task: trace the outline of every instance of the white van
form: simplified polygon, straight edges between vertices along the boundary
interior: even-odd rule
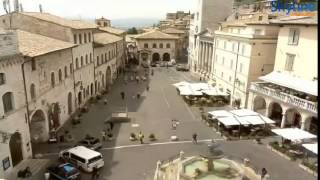
[[[92,172],[94,167],[98,168],[98,169],[104,166],[104,163],[102,154],[93,150],[87,148],[83,146],[78,146],[60,152],[59,155],[59,159],[67,161],[73,164],[78,168],[81,170],[88,172]]]

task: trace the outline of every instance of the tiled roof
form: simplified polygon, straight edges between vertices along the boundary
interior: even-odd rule
[[[126,32],[124,30],[112,27],[99,27],[99,30],[114,34],[119,35],[121,35]]]
[[[119,41],[123,40],[122,39],[121,37],[114,35],[106,33],[95,33],[94,36],[94,42],[99,44],[103,44],[103,45],[116,42]]]
[[[154,31],[150,31],[137,36],[137,37],[134,38],[136,39],[178,39],[178,37],[164,33],[158,30],[152,30]]]
[[[318,23],[317,16],[310,17],[308,16],[290,16],[288,17],[280,18],[275,20],[271,20],[270,23],[275,24],[283,24],[300,25],[317,25]]]
[[[46,54],[52,52],[61,50],[77,46],[74,44],[59,40],[36,34],[30,33],[25,31],[17,30],[18,39],[19,47],[20,52],[25,56],[34,57]]]
[[[20,14],[33,17],[39,19],[49,22],[55,23],[60,25],[62,26],[69,27],[75,29],[92,29],[97,28],[97,26],[96,24],[78,20],[71,20],[67,19],[57,16],[48,13],[30,12],[20,12]]]
[[[185,32],[184,31],[173,28],[168,28],[161,31],[168,34],[184,34]]]

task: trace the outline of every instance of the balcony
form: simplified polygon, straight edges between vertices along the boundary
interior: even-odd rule
[[[267,84],[268,83],[251,83],[250,88],[250,90],[256,92],[273,98],[279,100],[283,102],[297,107],[314,113],[318,113],[317,108],[317,102],[310,101],[306,99],[301,98],[293,95],[289,93],[282,92],[281,90],[268,87]]]

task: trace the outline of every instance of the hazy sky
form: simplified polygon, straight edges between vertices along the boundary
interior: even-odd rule
[[[39,4],[42,4],[43,10],[45,12],[47,12],[61,16],[83,18],[92,18],[99,17],[103,16],[110,19],[117,19],[133,17],[134,18],[164,18],[167,12],[174,12],[178,10],[190,11],[192,12],[194,11],[197,0],[19,0],[20,3],[22,3],[24,11],[39,11]],[[4,14],[3,5],[2,0],[0,0],[0,15]],[[12,3],[15,0],[11,0]]]

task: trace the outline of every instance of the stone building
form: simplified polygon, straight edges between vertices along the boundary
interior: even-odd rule
[[[179,38],[175,36],[170,35],[157,30],[156,30],[141,34],[135,37],[136,43],[137,41],[137,45],[139,56],[139,64],[142,63],[147,63],[165,61],[169,61],[176,58],[176,42]]]
[[[278,36],[278,40],[275,59],[274,71],[261,77],[255,82],[251,82],[248,105],[248,108],[260,113],[276,121],[276,125],[282,128],[287,127],[297,127],[311,132],[317,135],[318,129],[318,111],[317,107],[318,85],[318,76],[317,72],[318,62],[318,34],[317,36],[318,26],[317,17],[287,17],[275,20],[271,20],[271,24],[279,26],[280,30]]]
[[[179,29],[172,28],[168,28],[161,31],[164,32],[164,33],[178,37],[178,39],[176,45],[176,54],[177,54],[176,58],[177,60],[181,60],[188,59],[184,56],[187,55],[188,39],[188,33],[186,33],[186,31],[179,30]]]
[[[100,27],[111,27],[111,21],[110,20],[103,17],[100,18],[95,20],[95,23]]]
[[[267,74],[273,70],[275,53],[279,28],[278,26],[270,25],[268,21],[269,17],[268,14],[260,14],[248,19],[223,22],[220,29],[215,32],[215,40],[214,49],[206,49],[205,47],[203,52],[200,48],[200,60],[199,68],[202,69],[203,76],[212,80],[221,91],[230,94],[230,101],[233,106],[242,108],[247,107],[248,99],[248,91],[250,86],[250,82],[257,80],[259,76]],[[206,53],[211,56],[208,60]],[[209,76],[211,72],[213,75]]]

